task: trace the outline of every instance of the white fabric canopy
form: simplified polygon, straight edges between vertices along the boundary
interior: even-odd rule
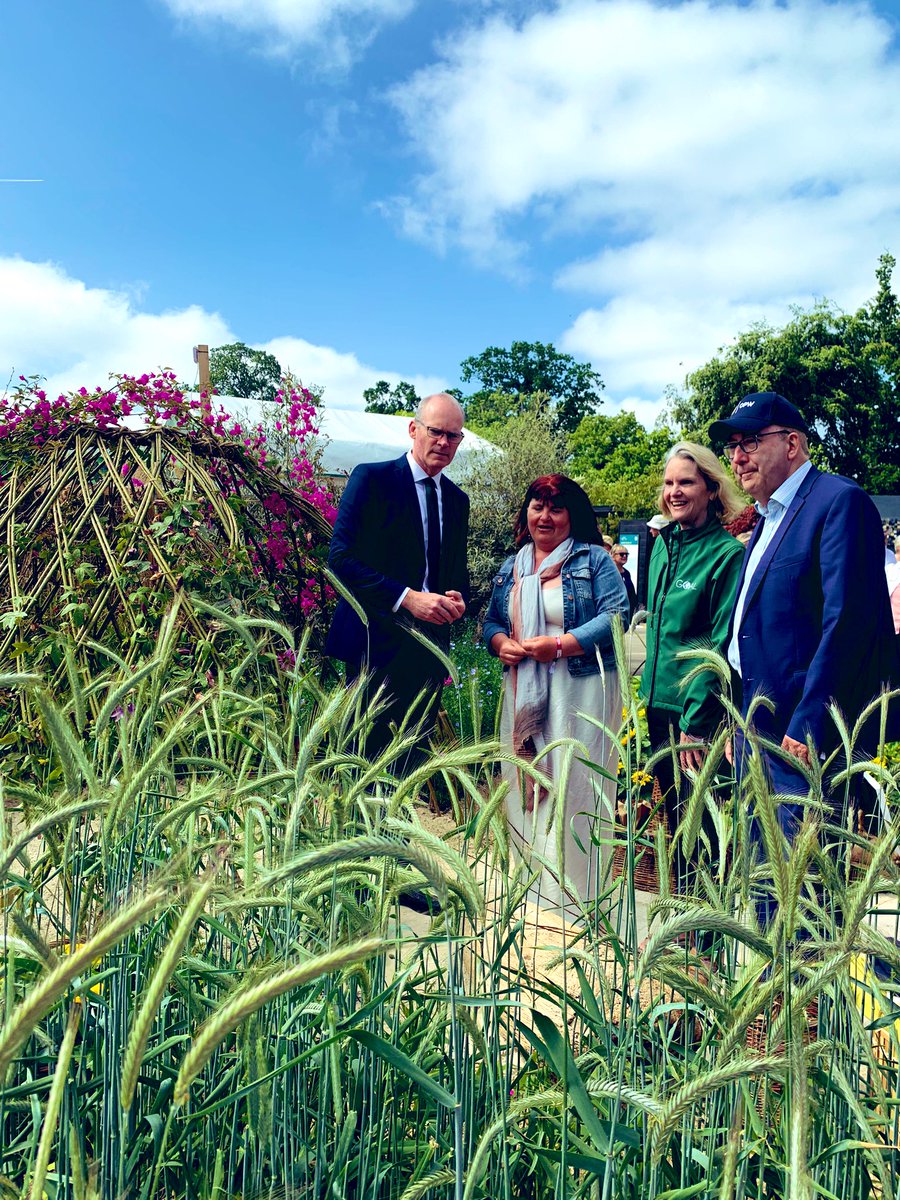
[[[354,410],[332,408],[326,405],[321,409],[320,434],[328,440],[322,458],[322,469],[329,475],[348,473],[358,464],[395,458],[410,449],[409,418],[402,416],[390,416]],[[497,447],[470,431],[466,431],[465,437],[447,473],[452,477],[460,475],[474,454],[499,454]]]

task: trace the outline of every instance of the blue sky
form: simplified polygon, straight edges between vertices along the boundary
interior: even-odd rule
[[[850,309],[872,294],[877,255],[900,252],[900,17],[897,6],[839,3],[653,3],[649,0],[96,0],[4,0],[0,17],[5,69],[0,178],[41,183],[0,183],[0,387],[17,374],[41,373],[54,388],[104,383],[110,371],[142,372],[164,364],[193,379],[192,344],[240,340],[270,349],[306,382],[324,385],[326,404],[359,408],[362,389],[380,378],[413,380],[423,391],[457,383],[460,360],[488,346],[540,339],[591,362],[607,382],[606,412],[630,407],[652,423],[665,390],[756,319],[779,323],[823,295]]]

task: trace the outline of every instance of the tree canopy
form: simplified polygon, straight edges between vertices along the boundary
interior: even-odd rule
[[[365,411],[387,415],[409,414],[414,412],[421,399],[418,395],[414,386],[403,379],[392,387],[387,380],[379,380],[375,385],[364,390]]]
[[[604,381],[592,367],[556,350],[552,344],[517,341],[508,349],[489,347],[479,354],[462,360],[460,376],[464,382],[478,381],[482,386],[470,395],[461,398],[469,423],[484,428],[530,412],[549,414],[554,430],[572,432],[584,417],[594,412],[599,404]]]
[[[662,463],[667,450],[676,439],[669,427],[659,425],[649,433],[632,412],[624,411],[612,416],[596,414],[585,417],[569,438],[569,472],[581,482],[595,504],[609,505],[623,516],[636,516],[655,510],[655,497],[660,483]]]
[[[900,492],[900,425],[896,417],[900,395],[900,306],[891,282],[896,259],[886,253],[880,257],[876,272],[877,294],[854,313],[846,314],[826,299],[807,311],[795,309],[791,320],[780,330],[763,323],[753,326],[687,378],[685,394],[674,397],[670,416],[698,440],[708,441],[706,430],[710,422],[730,413],[738,399],[749,392],[774,390],[784,395],[800,409],[814,433],[811,452],[819,465],[854,479],[874,495]]]
[[[256,401],[274,401],[284,373],[278,360],[270,353],[249,347],[243,343],[237,342],[223,346],[211,348],[209,357],[210,369],[210,382],[217,393]]]

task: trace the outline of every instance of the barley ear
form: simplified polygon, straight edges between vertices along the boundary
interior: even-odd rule
[[[146,919],[168,899],[168,891],[160,886],[145,894],[117,913],[88,941],[60,960],[57,966],[48,971],[12,1012],[0,1031],[0,1080],[5,1079],[7,1070],[17,1052],[42,1017],[59,999],[74,980],[91,969],[92,964],[120,941],[137,925]]]
[[[223,859],[221,852],[208,869],[203,879],[188,902],[148,985],[139,1010],[133,1022],[123,1061],[120,1100],[122,1108],[127,1111],[131,1106],[145,1049],[156,1014],[166,988],[189,938],[194,925],[204,908],[208,897],[214,885],[216,873]]]
[[[241,990],[219,1008],[199,1030],[182,1062],[174,1088],[173,1099],[175,1106],[186,1103],[192,1082],[204,1067],[220,1043],[243,1021],[266,1003],[291,990],[309,983],[323,975],[349,967],[382,953],[391,944],[380,938],[369,938],[351,945],[340,947],[325,954],[292,966],[254,986]]]

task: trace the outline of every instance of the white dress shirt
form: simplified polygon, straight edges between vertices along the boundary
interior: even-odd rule
[[[416,487],[426,551],[426,564],[424,576],[420,590],[425,591],[433,590],[429,587],[427,563],[428,537],[427,498],[424,481],[430,478],[436,483],[441,537],[443,532],[443,502],[441,482],[442,471],[431,477],[415,460],[410,450],[406,456]],[[410,588],[406,586],[394,606],[393,611],[397,611]]]
[[[763,528],[753,547],[746,569],[742,585],[736,601],[732,637],[728,646],[727,657],[730,664],[740,676],[741,670],[738,636],[746,601],[755,573],[766,550],[795,497],[803,480],[811,469],[812,463],[807,461],[784,481],[775,491],[765,507],[757,502],[754,507],[764,519]]]

